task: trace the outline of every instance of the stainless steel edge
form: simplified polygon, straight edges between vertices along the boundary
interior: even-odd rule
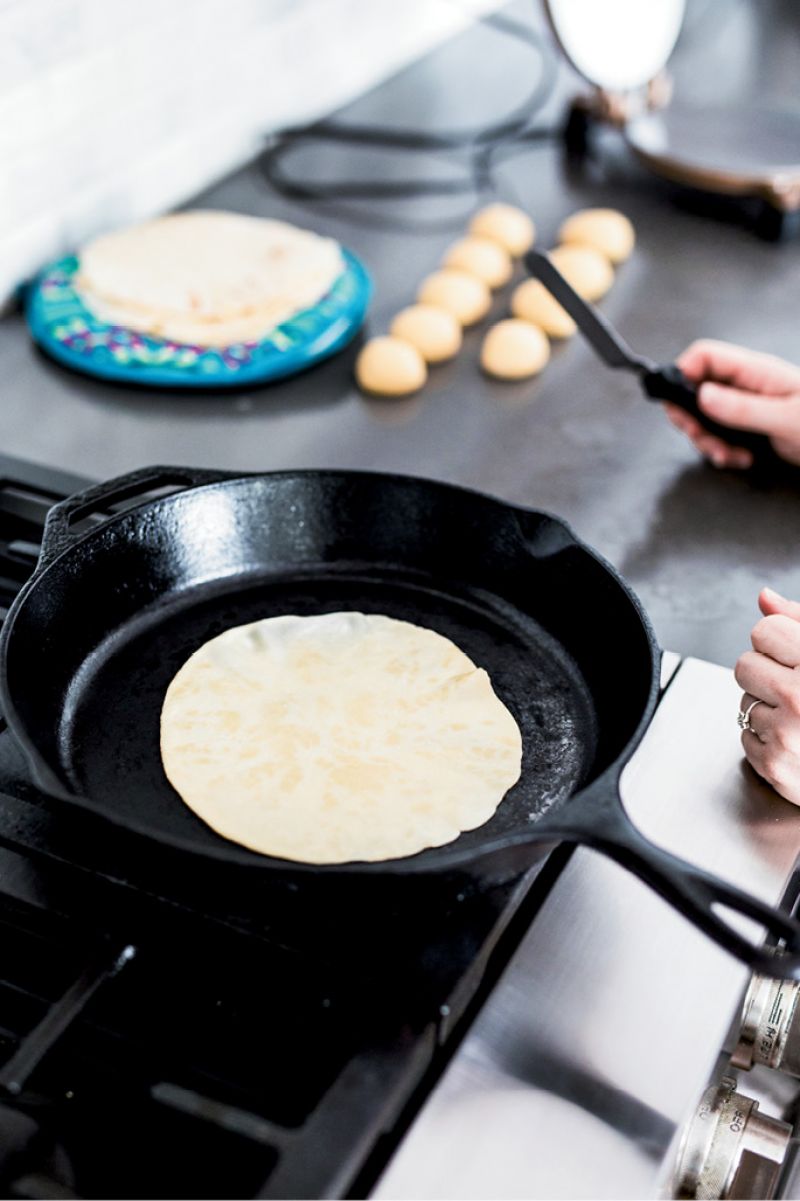
[[[749,974],[621,868],[582,848],[573,856],[465,1040],[373,1192],[375,1198],[639,1198],[671,1195],[674,1160],[680,1135],[717,1067],[720,1052],[741,1005]],[[623,776],[623,796],[631,816],[651,839],[775,903],[781,898],[800,851],[800,811],[778,797],[743,764],[736,720],[739,692],[729,669],[690,659],[673,676],[646,737]]]

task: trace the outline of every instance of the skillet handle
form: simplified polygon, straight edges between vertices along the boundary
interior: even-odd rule
[[[37,571],[45,567],[86,531],[75,532],[74,527],[77,522],[95,513],[104,513],[115,504],[170,487],[175,491],[238,477],[246,473],[224,472],[197,468],[169,466],[155,466],[139,469],[91,487],[56,504],[49,511],[45,522]]]
[[[773,461],[779,461],[771,442],[766,435],[723,425],[713,420],[700,409],[697,396],[697,387],[687,379],[674,362],[645,372],[642,376],[642,385],[649,399],[669,402],[679,407],[696,419],[707,432],[738,448],[749,450],[760,465]]]
[[[592,847],[630,871],[720,946],[754,971],[773,978],[800,980],[800,923],[784,911],[774,908],[727,882],[654,845],[630,821],[618,797],[616,782],[601,777],[582,795],[580,808],[586,819],[578,822],[570,840]],[[758,923],[785,946],[776,949],[753,940],[732,926],[717,909],[744,916]]]

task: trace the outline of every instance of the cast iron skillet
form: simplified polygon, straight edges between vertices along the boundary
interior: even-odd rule
[[[652,846],[629,822],[619,798],[619,776],[652,716],[658,687],[659,651],[639,603],[616,573],[556,518],[452,486],[408,477],[348,472],[292,472],[246,476],[165,466],[141,471],[88,490],[55,506],[47,519],[38,569],[13,604],[1,634],[2,703],[9,725],[27,754],[36,782],[44,791],[181,852],[232,864],[335,897],[339,882],[356,883],[367,908],[385,882],[466,870],[477,881],[507,879],[541,859],[558,840],[593,846],[633,872],[724,948],[756,970],[800,980],[800,924],[730,885]],[[496,690],[518,720],[523,736],[523,774],[489,823],[446,846],[400,860],[318,867],[261,856],[219,837],[186,808],[165,779],[159,755],[159,716],[165,688],[178,668],[198,645],[229,626],[278,613],[309,614],[344,609],[378,612],[419,623],[448,636],[489,673]],[[755,919],[786,946],[779,958],[725,921],[718,908]],[[109,507],[135,497],[143,503],[110,517]],[[100,511],[107,517],[85,529],[86,520]]]

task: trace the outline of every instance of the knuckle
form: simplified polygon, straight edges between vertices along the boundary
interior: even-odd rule
[[[769,615],[761,618],[753,627],[751,633],[751,641],[754,649],[758,650],[762,648],[768,639],[772,628],[770,624],[773,619],[773,615]]]
[[[797,621],[795,621],[783,613],[765,615],[755,624],[751,632],[751,640],[755,650],[788,651],[797,645]]]
[[[745,682],[753,662],[756,657],[753,652],[747,651],[740,656],[735,665],[734,672],[735,679],[741,688],[747,691]]]
[[[783,796],[791,799],[796,797],[800,798],[800,758],[797,754],[797,749],[800,744],[796,731],[789,733],[787,744],[781,746],[776,735],[764,749],[757,762],[753,764],[758,772]]]
[[[795,723],[780,721],[775,726],[772,732],[772,740],[775,746],[779,751],[790,754],[794,752],[798,742],[798,731]]]
[[[787,764],[786,757],[777,750],[771,748],[764,755],[761,765],[762,774],[773,786],[779,789],[786,783],[787,771]]]
[[[779,694],[782,706],[793,718],[800,719],[800,683],[794,683],[794,686],[790,686],[782,685],[780,689]]]

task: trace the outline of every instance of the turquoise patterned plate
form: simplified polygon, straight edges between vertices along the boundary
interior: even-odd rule
[[[64,258],[44,270],[28,288],[25,303],[27,320],[33,338],[50,356],[77,371],[106,380],[162,387],[221,388],[270,381],[297,373],[340,350],[355,336],[363,321],[372,290],[370,278],[362,263],[350,252],[342,250],[345,268],[327,293],[316,305],[300,312],[270,332],[263,340],[212,348],[178,343],[102,322],[89,312],[73,285],[79,262],[75,256]]]

